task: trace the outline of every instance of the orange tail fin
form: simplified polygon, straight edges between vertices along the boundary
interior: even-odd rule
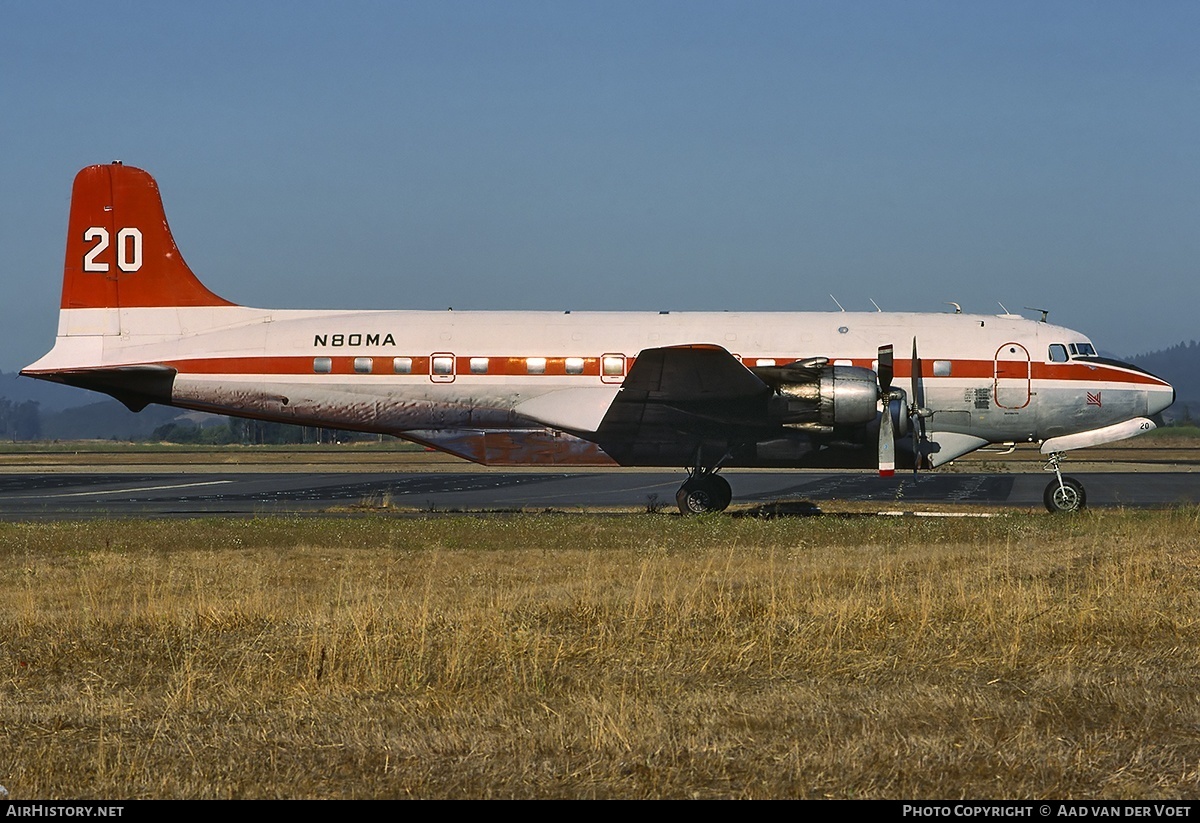
[[[70,212],[61,309],[205,306],[229,306],[234,304],[210,292],[189,269],[179,252],[168,226],[157,183],[145,170],[115,163],[86,167],[75,177]]]

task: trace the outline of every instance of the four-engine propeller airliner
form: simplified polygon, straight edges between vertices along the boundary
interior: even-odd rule
[[[1154,428],[1175,396],[1170,384],[1136,367],[1099,356],[1090,339],[1076,331],[1010,314],[800,312],[756,313],[268,310],[238,306],[209,291],[185,264],[170,233],[156,181],[146,171],[115,163],[84,168],[74,179],[59,322],[55,347],[22,374],[108,393],[136,411],[152,403],[265,420],[391,434],[483,464],[674,466],[689,472],[676,497],[685,514],[725,509],[733,495],[720,470],[727,467],[843,467],[932,469],[990,444],[1038,442],[1055,474],[1044,500],[1052,512],[1084,507],[1085,489],[1059,469],[1063,452],[1127,438]]]

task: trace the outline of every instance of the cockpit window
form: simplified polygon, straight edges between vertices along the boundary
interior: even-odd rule
[[[1067,347],[1062,344],[1055,343],[1049,345],[1049,361],[1055,363],[1068,361]]]
[[[1068,345],[1072,356],[1087,357],[1096,357],[1097,353],[1093,345],[1089,343],[1073,343]]]

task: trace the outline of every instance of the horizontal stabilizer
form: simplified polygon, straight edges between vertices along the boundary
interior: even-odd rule
[[[71,370],[42,373],[23,371],[24,375],[108,394],[120,402],[136,413],[152,403],[169,404],[177,371],[172,367],[152,365]]]

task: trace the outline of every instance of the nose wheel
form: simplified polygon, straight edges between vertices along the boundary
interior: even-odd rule
[[[1057,479],[1050,482],[1047,486],[1044,493],[1044,504],[1051,513],[1067,513],[1079,511],[1086,506],[1086,493],[1082,484],[1073,477],[1063,477],[1061,483]]]
[[[1061,453],[1052,453],[1049,457],[1046,468],[1055,472],[1056,478],[1048,483],[1045,489],[1043,497],[1044,504],[1050,513],[1070,513],[1080,511],[1086,507],[1086,493],[1082,483],[1072,477],[1062,475],[1060,466],[1061,458]]]
[[[682,485],[676,493],[676,502],[682,514],[701,514],[709,512],[719,512],[725,510],[732,500],[732,491],[728,482],[722,476],[705,471],[692,474]]]

